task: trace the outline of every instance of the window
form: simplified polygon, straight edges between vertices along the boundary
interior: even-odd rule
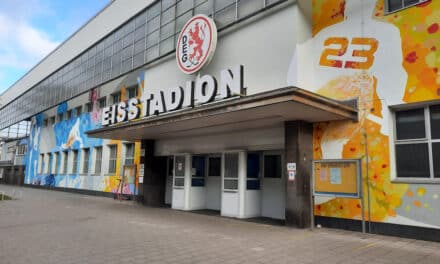
[[[200,187],[205,186],[205,159],[206,161],[205,156],[193,156],[192,159],[192,168],[191,172],[192,178],[192,184],[190,184],[194,187]]]
[[[387,12],[392,12],[396,11],[412,6],[416,5],[420,3],[426,2],[429,0],[387,0],[386,3],[387,8]]]
[[[75,114],[76,116],[80,116],[82,112],[82,106],[79,106],[75,108]]]
[[[49,153],[47,155],[47,167],[45,171],[47,173],[51,173],[52,171],[52,165],[53,161],[52,159],[52,155],[53,154]]]
[[[174,173],[174,157],[172,156],[168,158],[167,175],[172,177]],[[143,175],[139,176],[141,177],[145,176]]]
[[[44,163],[44,154],[40,154],[39,159],[39,166],[38,173],[41,174],[43,173]]]
[[[48,119],[44,119],[43,122],[43,126],[46,127],[48,126]]]
[[[98,100],[98,105],[100,108],[104,108],[106,105],[106,97],[103,97]]]
[[[90,113],[90,111],[91,113],[93,109],[92,104],[93,103],[88,102],[90,103],[87,103],[85,104],[85,108],[86,112]]]
[[[89,158],[90,150],[88,148],[84,148],[82,151],[83,156],[82,173],[84,174],[88,174],[89,170]]]
[[[208,160],[208,176],[217,176],[217,177],[221,176],[221,157],[209,157]]]
[[[137,96],[137,86],[132,86],[134,87],[130,87],[126,89],[127,93],[126,95],[127,99],[133,98]]]
[[[62,170],[62,174],[66,174],[68,170],[68,152],[66,151],[64,151],[62,157],[63,155],[63,163]]]
[[[51,173],[54,174],[58,174],[58,167],[59,153],[55,152],[54,154],[53,152],[53,161]]]
[[[73,115],[72,114],[72,110],[70,111],[66,111],[65,116],[65,120],[66,120],[70,119]]]
[[[78,171],[78,150],[72,150],[73,157],[72,160],[72,169],[71,173],[74,174],[76,174]]]
[[[49,123],[51,124],[55,124],[55,116],[53,116],[49,118]]]
[[[111,174],[116,173],[116,169],[117,151],[117,145],[109,145],[109,151],[110,155],[109,156],[109,162],[108,173]]]
[[[121,93],[119,92],[115,93],[114,92],[111,96],[112,100],[112,104],[116,104],[120,102],[121,97]]]
[[[224,190],[229,191],[234,191],[238,189],[238,162],[239,164],[238,157],[239,157],[238,153],[228,153],[224,154],[224,184]]]
[[[184,187],[185,166],[185,156],[175,156],[174,163],[175,161],[174,172],[175,172],[174,179],[174,187],[178,187],[179,188]]]
[[[264,158],[264,178],[281,178],[282,174],[281,165],[281,156],[279,155],[265,155]]]
[[[57,113],[57,122],[61,122],[63,119],[63,113],[59,113],[58,115]]]
[[[102,161],[102,147],[95,147],[95,166],[94,173],[98,175],[101,173]]]
[[[25,155],[27,150],[27,145],[20,145],[17,147],[16,154],[17,155]]]
[[[130,165],[134,164],[134,151],[135,145],[132,143],[128,143],[126,144],[125,145],[125,158],[124,165]]]
[[[395,147],[396,169],[398,178],[427,179],[440,179],[440,105],[433,105],[426,107],[399,111],[395,112]]]
[[[259,190],[260,188],[260,154],[258,153],[248,153],[247,156],[247,189],[250,190]]]

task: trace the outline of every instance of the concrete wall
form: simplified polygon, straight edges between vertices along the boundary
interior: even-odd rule
[[[365,198],[371,209],[364,208],[365,215],[375,222],[389,223],[436,228],[440,228],[440,205],[438,201],[440,194],[440,186],[437,179],[425,179],[413,180],[397,178],[394,148],[394,126],[393,111],[389,108],[400,104],[403,108],[421,104],[431,103],[438,104],[440,97],[439,89],[440,81],[438,77],[439,53],[438,14],[440,10],[440,1],[432,1],[391,14],[386,14],[383,0],[326,0],[314,2],[312,36],[296,47],[292,47],[294,53],[289,71],[288,83],[336,99],[359,98],[359,123],[339,122],[314,124],[314,159],[343,158],[362,159],[363,193],[367,194],[367,168],[370,182],[370,196]],[[360,220],[362,210],[359,199],[346,199],[327,197],[320,197],[315,200],[315,215]],[[346,46],[347,50],[335,56],[328,56],[330,50],[335,51]],[[365,51],[364,55],[355,55],[360,48]],[[368,153],[369,159],[368,165],[365,158]],[[368,152],[364,146],[368,143]]]

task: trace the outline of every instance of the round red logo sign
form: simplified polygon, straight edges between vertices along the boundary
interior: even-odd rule
[[[182,29],[179,35],[176,50],[176,57],[179,68],[186,74],[192,74],[201,69],[204,65],[209,63],[214,53],[217,42],[217,29],[214,21],[205,15],[196,15],[187,22]]]

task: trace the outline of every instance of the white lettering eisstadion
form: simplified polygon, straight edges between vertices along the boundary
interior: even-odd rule
[[[212,102],[245,95],[245,90],[243,80],[243,66],[240,65],[220,71],[220,83],[213,75],[203,75],[195,80],[187,81],[185,86],[177,86],[166,89],[157,90],[150,93],[146,89],[142,98],[132,98],[127,101],[123,101],[117,104],[103,108],[102,120],[101,125],[106,126],[115,124],[140,118],[155,116],[186,108],[190,108]]]

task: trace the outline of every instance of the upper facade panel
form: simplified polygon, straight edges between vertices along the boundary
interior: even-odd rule
[[[274,6],[287,0],[261,0],[257,1],[245,0],[172,0],[150,1],[128,1],[120,0],[113,2],[102,12],[32,70],[2,96],[4,106],[0,111],[0,129],[9,126],[85,92],[101,84],[118,77],[130,71],[174,52],[178,35],[182,27],[189,18],[196,14],[204,14],[214,18],[219,31],[243,19],[269,9]]]

